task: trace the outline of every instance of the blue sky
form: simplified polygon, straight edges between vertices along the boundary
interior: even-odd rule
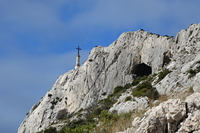
[[[0,0],[0,83],[1,87],[0,100],[0,128],[2,133],[16,133],[17,129],[34,103],[38,102],[52,86],[57,78],[62,74],[74,68],[75,63],[76,47],[81,45],[81,58],[82,62],[87,59],[90,51],[93,47],[99,45],[104,46],[108,46],[117,39],[122,32],[131,31],[136,31],[143,28],[146,31],[163,35],[175,36],[180,30],[188,28],[191,24],[200,22],[199,7],[200,1],[194,0],[107,0],[22,0]]]

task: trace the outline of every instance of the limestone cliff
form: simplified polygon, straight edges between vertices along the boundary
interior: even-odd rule
[[[188,133],[192,132],[195,133],[199,133],[200,131],[200,112],[199,107],[200,93],[195,93],[187,98],[185,101],[178,99],[170,99],[167,101],[160,104],[160,105],[149,110],[140,118],[141,117],[137,117],[133,120],[132,125],[132,127],[123,132],[117,132],[120,133],[135,133],[133,132],[140,133]]]
[[[150,74],[157,73],[165,67],[173,71],[158,83],[152,82],[160,94],[168,94],[186,91],[189,88],[193,87],[195,92],[199,91],[200,77],[198,72],[199,68],[200,57],[199,53],[200,49],[200,24],[191,25],[188,29],[182,31],[177,34],[176,38],[167,36],[162,36],[155,34],[149,33],[143,30],[138,30],[140,31],[122,33],[117,40],[107,47],[100,47],[100,46],[93,48],[87,60],[81,66],[62,75],[56,81],[51,90],[47,92],[45,96],[36,104],[32,108],[18,129],[18,133],[34,133],[42,130],[57,122],[57,118],[59,111],[64,110],[66,111],[68,115],[73,114],[78,111],[96,105],[98,101],[107,97],[108,95],[113,93],[115,87],[120,85],[123,86],[133,81],[136,77]],[[139,106],[144,108],[148,108],[148,99],[142,98],[135,98],[137,102],[134,101],[122,102],[125,96],[130,95],[128,91],[118,98],[121,102],[121,106],[114,105],[110,110],[122,110],[117,113],[133,110],[137,107],[134,106]],[[192,69],[196,71],[195,76],[189,77],[188,70]],[[165,57],[171,58],[170,64],[166,65],[165,62]],[[173,101],[170,101],[173,105]]]
[[[171,133],[175,132],[180,133],[189,133],[187,132],[199,133],[200,131],[199,111],[200,111],[199,105],[200,95],[200,83],[199,85],[200,77],[200,53],[199,55],[200,47],[200,24],[193,24],[189,28],[178,33],[175,39],[175,41],[171,48],[171,53],[172,55],[170,64],[165,67],[172,71],[163,79],[158,83],[154,81],[153,83],[159,92],[159,94],[166,94],[170,98],[174,98],[162,103],[158,106],[156,106],[149,110],[141,117],[136,117],[132,123],[132,127],[120,133],[131,133],[135,132],[140,133],[146,132],[151,133]]]

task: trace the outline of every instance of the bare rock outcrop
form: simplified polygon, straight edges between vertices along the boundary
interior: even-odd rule
[[[196,93],[186,98],[188,99],[184,101],[179,99],[170,99],[167,101],[160,104],[160,105],[149,110],[140,118],[141,117],[137,117],[133,120],[132,125],[132,127],[123,132],[118,132],[121,133],[134,133],[132,132],[142,133],[146,132],[147,133],[176,133],[174,132],[180,133],[199,132],[200,130],[200,109],[199,102],[200,93]]]
[[[188,111],[187,117],[183,122],[182,124],[181,122],[181,126],[179,130],[178,129],[178,133],[184,133],[188,132],[199,133],[200,131],[200,93],[196,93],[188,97],[187,98],[185,101],[187,103]]]
[[[145,65],[150,67],[150,71],[148,71],[148,74],[157,72],[158,70],[162,69],[163,63],[163,59],[164,53],[168,53],[174,41],[174,37],[161,36],[149,33],[141,30],[134,32],[128,32],[121,34],[119,38],[108,47],[100,47],[100,46],[93,48],[87,60],[78,68],[70,71],[60,76],[49,92],[43,97],[39,103],[34,106],[24,120],[24,121],[20,126],[18,132],[21,133],[25,132],[27,133],[32,132],[36,132],[48,127],[52,123],[56,122],[56,116],[59,110],[66,109],[68,114],[71,114],[83,108],[84,109],[88,107],[92,106],[97,103],[97,101],[106,97],[113,92],[114,87],[120,85],[124,85],[133,81],[136,74],[140,74],[140,72],[137,72],[137,65],[144,63]]]
[[[114,112],[114,111],[118,113],[119,114],[131,112],[136,111],[141,111],[146,110],[149,106],[149,99],[146,97],[134,97],[131,95],[131,91],[127,91],[127,92],[121,94],[121,95],[118,99],[116,103],[109,109],[110,112]],[[128,97],[132,98],[131,99],[126,101],[127,96]]]
[[[171,52],[172,56],[171,61],[167,68],[172,71],[169,75],[167,75],[165,79],[161,81],[161,83],[156,85],[156,87],[160,94],[172,94],[169,92],[173,92],[176,93],[186,91],[190,88],[194,88],[194,91],[199,91],[200,86],[199,85],[199,76],[197,76],[199,71],[200,61],[200,53],[199,55],[200,47],[200,24],[193,24],[187,29],[183,30],[176,35],[175,41],[171,48]],[[195,72],[192,76],[191,72],[193,71]]]
[[[59,117],[72,115],[80,110],[95,106],[99,100],[101,100],[112,94],[116,86],[123,86],[133,81],[135,77],[140,76],[158,73],[164,68],[170,69],[170,73],[157,83],[157,79],[153,80],[153,85],[160,94],[173,95],[182,95],[189,91],[200,92],[200,74],[199,76],[200,68],[200,24],[194,24],[187,29],[182,31],[177,34],[176,38],[167,36],[162,36],[155,34],[149,33],[143,30],[122,33],[117,40],[113,42],[110,46],[106,47],[97,46],[92,49],[88,58],[81,66],[64,74],[59,77],[53,86],[39,102],[33,106],[20,126],[17,133],[34,133],[49,127],[51,124],[59,121]],[[199,103],[197,102],[199,99],[199,93],[196,93],[184,100],[177,99],[171,99],[147,111],[142,118],[136,118],[133,122],[133,127],[123,132],[132,132],[185,132],[192,131],[197,132],[199,129]],[[114,104],[110,111],[116,110],[120,113],[125,112],[132,111],[139,108],[148,109],[148,99],[144,97],[142,98],[136,98],[130,95],[132,93],[127,91],[119,97],[118,104]],[[126,96],[131,96],[132,101],[125,101]],[[165,60],[166,57],[170,58],[170,62],[167,66]]]

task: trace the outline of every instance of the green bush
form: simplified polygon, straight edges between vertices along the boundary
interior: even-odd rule
[[[86,120],[80,119],[78,120],[74,120],[70,122],[67,126],[72,129],[73,129],[81,125],[86,125],[87,124]]]
[[[133,98],[131,96],[127,96],[129,97],[126,97],[125,101],[129,101]]]
[[[113,94],[112,94],[108,96],[106,96],[108,97],[104,99],[99,101],[99,106],[95,108],[94,109],[92,113],[93,118],[94,117],[98,117],[103,110],[109,110],[117,100],[116,100],[121,94],[122,93],[128,89],[128,88],[132,87],[132,84],[127,84],[123,87],[124,86],[118,86],[114,88],[114,90]]]
[[[122,93],[126,91],[126,90],[132,86],[131,84],[126,84],[124,87],[120,86],[115,87],[114,90],[113,94],[109,95],[112,97],[118,98],[121,94]]]
[[[150,99],[157,99],[159,95],[155,87],[152,87],[151,83],[148,81],[146,81],[138,85],[135,89],[132,94],[134,97],[142,97],[146,96]]]
[[[104,99],[99,102],[101,106],[102,111],[103,110],[106,109],[110,109],[111,107],[116,101],[115,97],[113,95],[109,95],[108,97]]]
[[[133,81],[132,84],[134,86],[140,83],[140,81],[136,79],[136,80]]]
[[[78,127],[73,129],[67,127],[63,129],[62,128],[62,132],[57,132],[60,133],[90,133],[93,129],[95,127],[94,124],[91,124],[87,125],[82,125]]]
[[[169,69],[164,69],[163,71],[159,73],[158,77],[158,81],[157,82],[161,81],[165,76],[171,72],[172,71],[167,70]]]
[[[100,114],[103,109],[102,107],[97,107],[93,110],[92,115],[94,117],[96,117],[100,115]]]
[[[138,84],[142,81],[147,79],[147,76],[142,76],[144,77],[138,77],[132,82],[132,86],[134,86]]]
[[[140,79],[138,80],[142,81],[147,79],[147,76],[143,76],[138,78]]]
[[[114,94],[118,93],[123,90],[123,87],[122,86],[118,86],[114,88]]]
[[[122,86],[118,86],[114,88],[114,93],[112,94],[116,96],[117,94],[125,92],[125,91],[131,87],[132,87],[132,84],[129,83],[127,84],[123,87]]]
[[[150,75],[147,77],[147,81],[148,81],[152,82],[154,78],[156,75]]]
[[[100,120],[104,122],[110,121],[116,118],[117,116],[117,114],[111,113],[107,111],[109,110],[103,110],[100,115]]]
[[[125,90],[130,89],[128,88],[132,87],[132,84],[129,83],[127,84],[122,88]]]
[[[54,127],[50,127],[50,128],[45,130],[44,133],[57,133],[56,128]]]
[[[196,75],[197,71],[192,69],[191,69],[187,71],[189,73],[189,77],[188,78],[194,77]]]
[[[59,131],[57,132],[60,133],[89,133],[94,129],[95,125],[94,123],[86,123],[86,121],[79,120],[77,121],[73,121],[68,125],[67,125],[64,127]]]
[[[43,131],[39,132],[36,133],[58,133],[57,132],[57,131],[55,127],[51,127],[49,128],[44,130],[44,132]]]
[[[146,93],[148,89],[147,88],[143,88],[139,90],[136,90],[131,94],[136,97],[146,96]]]

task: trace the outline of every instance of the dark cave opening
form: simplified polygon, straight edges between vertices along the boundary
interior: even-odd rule
[[[136,66],[134,74],[136,74],[136,76],[147,76],[152,73],[152,68],[144,63],[140,63],[142,64],[139,64]]]

